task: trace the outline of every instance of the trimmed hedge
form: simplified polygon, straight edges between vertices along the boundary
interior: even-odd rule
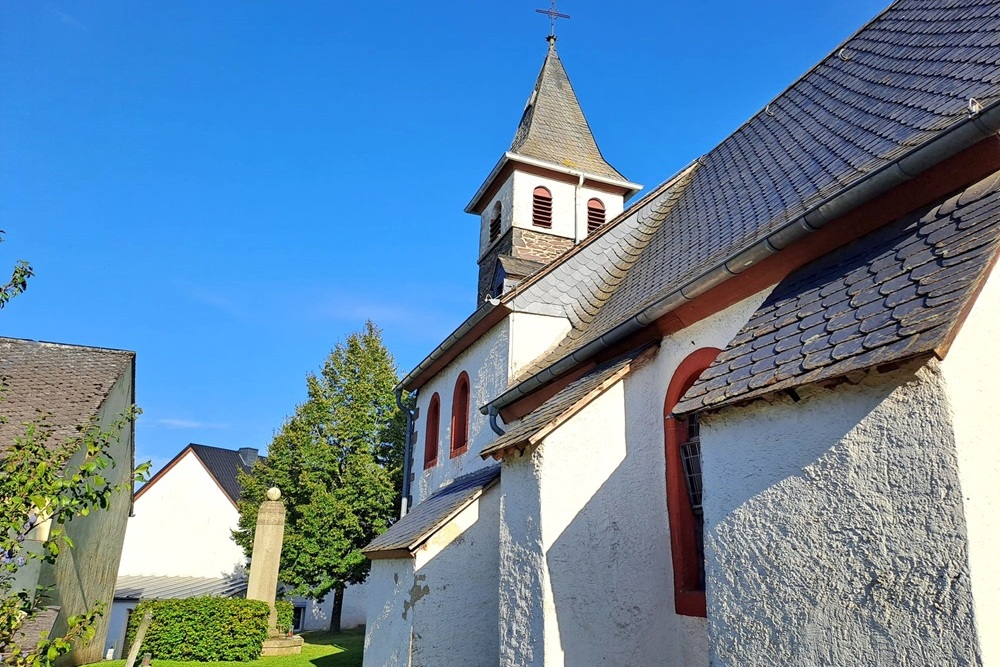
[[[149,652],[153,659],[188,661],[247,661],[259,658],[263,642],[268,636],[269,607],[265,602],[236,598],[203,597],[197,598],[142,601],[130,615],[125,646],[131,646],[141,619],[147,610],[152,612],[152,621],[139,653]]]
[[[284,600],[277,600],[275,603],[277,614],[277,630],[283,634],[293,629],[293,605],[290,601]]]

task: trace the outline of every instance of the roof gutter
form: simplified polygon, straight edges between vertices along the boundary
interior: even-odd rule
[[[441,343],[414,369],[401,380],[396,389],[407,389],[409,385],[452,347],[458,341],[477,325],[500,304],[500,300],[490,297],[481,306]]]
[[[531,158],[508,151],[499,160],[464,210],[467,213],[475,213],[480,200],[490,185],[508,162],[516,162],[527,165],[541,168],[575,177],[579,174],[580,170],[558,164]],[[623,188],[627,191],[626,200],[642,189],[642,185],[622,179],[615,179],[586,173],[587,180]]]
[[[944,131],[932,140],[917,147],[854,184],[823,201],[747,249],[732,256],[671,292],[593,341],[515,386],[479,409],[482,414],[501,410],[571,370],[579,364],[679,307],[819,229],[864,203],[912,178],[983,139],[1000,132],[1000,103],[996,103]]]

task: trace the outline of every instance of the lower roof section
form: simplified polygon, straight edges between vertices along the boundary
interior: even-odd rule
[[[411,558],[419,547],[494,484],[500,478],[500,465],[493,465],[456,479],[417,505],[387,531],[370,543],[362,552],[370,559],[401,558]]]
[[[205,596],[232,597],[244,597],[247,589],[247,577],[236,575],[215,578],[175,576],[137,576],[130,575],[118,577],[114,596],[116,600],[174,599]]]
[[[677,415],[724,407],[768,394],[923,355],[943,357],[979,289],[994,264],[1000,244],[1000,171],[939,202],[894,222],[798,270],[779,283],[749,321],[675,407]]]

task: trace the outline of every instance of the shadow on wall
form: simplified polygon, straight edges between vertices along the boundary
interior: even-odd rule
[[[713,640],[713,665],[820,664],[975,664],[975,634],[965,536],[966,532],[949,409],[939,374],[934,369],[912,367],[883,375],[872,372],[861,384],[803,391],[800,403],[781,397],[703,419],[702,437],[709,601]]]
[[[588,478],[595,467],[606,477],[548,548],[545,557],[550,579],[562,651],[567,665],[598,664],[665,664],[708,665],[705,619],[678,616],[674,611],[673,580],[666,499],[661,396],[644,396],[626,383],[625,392],[604,394],[601,401],[614,397],[625,420],[615,435],[611,430],[577,425],[578,433],[564,433],[560,442],[545,443],[545,456],[562,468],[584,466],[576,474]],[[615,467],[601,464],[619,461]],[[562,428],[573,428],[573,421]]]

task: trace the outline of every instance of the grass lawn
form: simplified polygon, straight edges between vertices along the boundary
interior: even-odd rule
[[[267,657],[248,662],[189,662],[158,660],[154,656],[151,662],[152,667],[205,667],[209,666],[230,667],[361,667],[363,655],[364,637],[364,628],[358,628],[335,634],[324,632],[307,632],[302,634],[305,643],[302,652],[298,655]],[[125,660],[95,662],[92,667],[123,667]],[[136,666],[141,664],[141,654]]]

